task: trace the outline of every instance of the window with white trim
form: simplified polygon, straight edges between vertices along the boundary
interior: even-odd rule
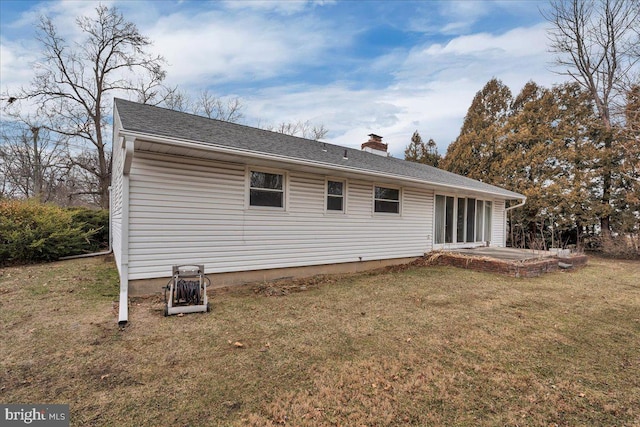
[[[284,208],[284,174],[272,173],[250,170],[249,206]]]
[[[326,207],[327,211],[344,212],[345,204],[345,181],[327,180],[326,191],[327,189],[326,200]]]
[[[374,186],[374,212],[379,213],[389,213],[400,214],[400,190],[396,188],[391,188],[378,186]]]

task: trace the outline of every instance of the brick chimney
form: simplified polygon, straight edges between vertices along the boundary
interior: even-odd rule
[[[382,143],[382,136],[377,135],[372,133],[368,135],[370,137],[369,140],[361,145],[361,149],[366,152],[368,152],[387,157],[388,155],[387,149],[389,144]]]

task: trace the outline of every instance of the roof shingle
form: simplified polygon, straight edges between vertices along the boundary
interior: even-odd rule
[[[116,98],[115,104],[123,129],[127,131],[197,142],[246,151],[280,156],[294,160],[313,161],[330,167],[346,167],[373,173],[393,175],[432,184],[457,187],[463,189],[502,196],[506,199],[524,199],[523,195],[427,165],[378,155],[347,147],[287,135],[238,124],[213,119]],[[347,160],[343,159],[346,150]]]

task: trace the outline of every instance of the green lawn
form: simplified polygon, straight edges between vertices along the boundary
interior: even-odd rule
[[[112,263],[103,257],[0,270],[0,401],[4,403],[70,403],[72,425],[157,426],[267,425],[314,426],[458,425],[469,426],[640,426],[640,262],[591,259],[587,267],[573,272],[560,272],[533,279],[518,279],[445,267],[413,267],[409,269],[269,285],[241,287],[213,293],[212,312],[164,318],[161,298],[138,299],[130,304],[129,326],[120,331],[117,325],[117,275]]]

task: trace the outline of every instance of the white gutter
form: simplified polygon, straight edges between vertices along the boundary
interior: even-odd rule
[[[121,149],[123,149],[123,167],[122,198],[121,241],[120,291],[119,306],[119,317],[118,324],[122,327],[126,325],[128,321],[128,281],[129,230],[129,174],[134,153],[134,143],[135,139],[127,137],[122,139]]]
[[[511,206],[507,208],[505,208],[505,213],[513,209],[524,206],[526,202],[526,197],[522,199],[522,202],[513,206]]]
[[[136,139],[141,139],[153,142],[168,144],[193,149],[199,149],[207,151],[219,152],[225,154],[236,155],[241,154],[248,157],[266,160],[278,161],[307,166],[320,167],[347,172],[355,172],[366,175],[404,181],[421,184],[425,184],[458,190],[462,189],[470,192],[494,195],[506,199],[518,199],[521,197],[510,197],[504,194],[453,185],[422,180],[401,175],[376,172],[370,170],[348,166],[342,166],[323,162],[299,159],[278,155],[257,152],[250,150],[235,148],[231,148],[215,144],[197,142],[170,137],[161,137],[133,131],[122,130],[120,134]]]

